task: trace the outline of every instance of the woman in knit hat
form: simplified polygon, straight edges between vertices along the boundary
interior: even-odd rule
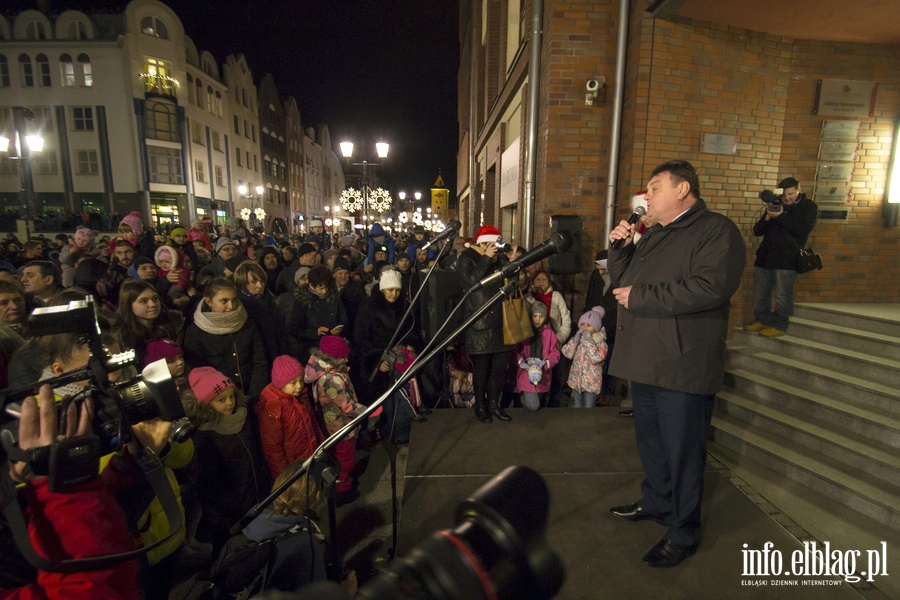
[[[466,350],[474,362],[473,384],[475,396],[474,410],[479,421],[490,424],[492,415],[502,421],[512,420],[502,407],[500,400],[506,378],[507,358],[511,347],[503,344],[503,322],[502,305],[498,302],[484,314],[465,332]],[[456,268],[465,289],[472,288],[481,280],[502,268],[508,259],[499,252],[500,230],[485,224],[469,242],[457,261]],[[503,283],[499,278],[470,294],[465,303],[463,318],[467,317],[486,304],[500,289]]]
[[[594,407],[598,396],[602,390],[603,363],[608,353],[605,328],[601,325],[605,310],[598,306],[584,313],[579,319],[577,333],[562,348],[563,355],[572,360],[568,383],[572,390],[573,405],[577,408],[587,408]]]
[[[360,306],[353,329],[354,352],[358,353],[358,381],[366,381],[367,385],[361,389],[362,401],[367,405],[382,395],[390,386],[393,381],[391,364],[383,359],[384,352],[401,348],[420,350],[423,345],[415,327],[412,314],[401,326],[401,320],[406,310],[407,304],[402,292],[402,277],[399,271],[392,269],[384,269],[381,274],[377,287],[373,289],[372,294]],[[388,347],[395,332],[399,327],[399,334],[394,347]],[[375,376],[374,382],[368,383],[374,370]]]
[[[324,439],[324,435],[314,412],[304,380],[304,373],[301,364],[292,357],[284,355],[275,358],[271,373],[271,382],[263,390],[255,410],[258,417],[263,454],[272,476],[277,477],[291,462],[308,459]]]
[[[230,528],[268,492],[270,480],[266,469],[262,468],[262,457],[255,434],[250,425],[246,399],[230,378],[214,368],[205,366],[194,368],[189,375],[189,383],[197,404],[185,407],[186,413],[197,429],[193,438],[198,469],[197,489],[202,509],[202,515],[197,534],[198,540],[213,543],[215,556],[228,537]]]

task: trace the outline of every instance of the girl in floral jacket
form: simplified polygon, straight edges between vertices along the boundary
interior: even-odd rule
[[[350,350],[350,343],[342,337],[327,334],[321,338],[318,350],[313,347],[305,372],[305,382],[310,385],[310,393],[321,408],[327,435],[332,435],[364,411],[366,407],[358,403],[356,393],[350,378],[347,360]],[[341,466],[341,473],[335,485],[335,501],[338,506],[351,502],[357,498],[360,493],[355,488],[350,472],[354,465],[356,439],[356,432],[352,431],[341,441],[334,446],[336,456]]]
[[[601,323],[605,310],[598,305],[581,316],[578,323],[579,329],[575,336],[562,347],[562,354],[573,361],[568,380],[572,393],[573,403],[576,408],[586,408],[593,407],[602,388],[602,365],[607,355],[606,333]]]

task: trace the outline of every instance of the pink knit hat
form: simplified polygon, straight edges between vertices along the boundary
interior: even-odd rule
[[[73,236],[76,242],[81,242],[87,245],[93,244],[95,236],[94,231],[87,227],[83,226],[79,226]]]
[[[205,404],[209,404],[219,395],[229,388],[235,388],[234,383],[227,377],[213,367],[197,367],[192,370],[189,375],[189,384],[198,401]]]
[[[271,374],[271,382],[275,387],[280,389],[284,387],[293,380],[303,375],[303,370],[299,362],[291,356],[283,355],[275,358],[273,364]]]
[[[145,366],[161,359],[168,361],[173,360],[178,356],[182,355],[182,348],[170,339],[164,338],[148,343],[146,347]]]
[[[136,211],[134,211],[121,219],[121,223],[128,225],[136,236],[140,236],[143,232],[143,228],[142,219],[140,213]]]
[[[320,341],[320,350],[324,353],[334,358],[339,359],[345,358],[349,355],[350,345],[348,341],[342,337],[330,335],[331,336],[323,336]]]
[[[592,326],[595,330],[599,331],[602,324],[602,319],[605,315],[605,309],[600,306],[595,306],[590,310],[581,315],[578,322],[579,324],[586,323]]]

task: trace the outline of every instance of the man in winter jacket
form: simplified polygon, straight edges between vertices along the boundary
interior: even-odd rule
[[[620,248],[610,247],[609,269],[618,303],[618,336],[609,371],[611,375],[631,381],[637,445],[645,476],[641,487],[642,497],[634,503],[609,509],[615,516],[629,521],[654,520],[667,525],[666,534],[642,559],[650,567],[673,567],[695,552],[700,540],[700,509],[706,454],[706,439],[715,396],[724,380],[724,360],[730,298],[739,285],[747,253],[740,230],[729,218],[710,212],[701,198],[697,174],[690,162],[675,160],[656,167],[647,186],[647,212],[656,224],[646,230],[637,244],[632,243],[636,226],[623,220],[609,235],[610,242],[624,241]]]
[[[778,337],[784,335],[793,308],[794,286],[797,274],[796,265],[800,250],[804,247],[817,219],[817,205],[800,191],[799,181],[792,177],[788,177],[777,184],[783,191],[780,204],[769,204],[753,228],[754,235],[762,237],[754,267],[754,322],[744,327],[745,331],[756,332],[765,337]],[[775,296],[775,304],[773,312],[771,301],[773,289]],[[769,199],[778,199],[774,194]]]

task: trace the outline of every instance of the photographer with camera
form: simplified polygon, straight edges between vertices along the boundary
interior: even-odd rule
[[[793,306],[798,257],[816,223],[818,211],[816,204],[801,192],[798,180],[789,176],[778,183],[778,187],[782,189],[781,197],[769,190],[762,190],[760,197],[766,204],[765,210],[753,228],[754,235],[762,238],[754,265],[754,322],[743,327],[745,331],[756,332],[765,337],[779,337],[785,334]],[[771,299],[773,290],[775,294],[774,311]]]

